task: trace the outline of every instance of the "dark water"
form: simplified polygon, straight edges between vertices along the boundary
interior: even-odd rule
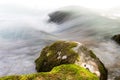
[[[52,42],[60,39],[65,40],[70,40],[77,41],[82,43],[94,51],[95,53],[105,65],[108,68],[109,72],[109,80],[113,80],[115,76],[120,76],[120,55],[119,50],[120,52],[120,46],[115,43],[115,42],[111,40],[111,38],[114,34],[118,34],[120,31],[120,27],[119,18],[117,19],[109,18],[111,17],[101,15],[101,13],[95,12],[94,11],[83,8],[72,9],[68,8],[68,9],[63,7],[64,11],[72,12],[72,14],[65,19],[65,21],[59,24],[52,22],[48,22],[49,19],[48,14],[53,11],[44,11],[33,13],[29,11],[31,13],[24,14],[24,12],[21,14],[15,13],[16,15],[6,13],[7,17],[1,14],[2,18],[0,24],[0,59],[0,76],[15,74],[21,74],[32,73],[36,72],[35,69],[34,61],[39,55],[39,53],[43,47],[51,43]],[[62,10],[61,8],[60,11]]]

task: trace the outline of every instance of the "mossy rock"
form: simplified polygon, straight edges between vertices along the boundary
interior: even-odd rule
[[[93,52],[84,46],[80,43],[72,41],[58,41],[50,45],[45,47],[41,52],[40,57],[35,60],[36,66],[36,70],[39,72],[45,72],[50,71],[53,67],[58,66],[62,64],[76,64],[87,69],[92,73],[96,74],[100,79],[101,80],[107,80],[107,70],[104,65],[96,56]]]
[[[46,46],[42,51],[39,58],[38,59],[37,58],[35,62],[36,64],[36,70],[39,72],[45,72],[50,71],[53,67],[63,64],[68,64],[75,63],[76,60],[79,56],[77,53],[72,50],[72,48],[77,46],[77,43],[72,42],[68,42],[58,41],[53,44],[49,46]]]
[[[64,64],[66,65],[61,65],[53,68],[50,72],[43,72],[34,74],[22,75],[15,75],[11,76],[1,77],[0,80],[99,80],[99,78],[94,74],[85,69],[84,68],[74,64]]]

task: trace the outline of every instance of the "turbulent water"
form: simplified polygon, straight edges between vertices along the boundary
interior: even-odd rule
[[[12,11],[14,12],[10,13],[6,11],[0,11],[2,12],[0,15],[1,16],[0,21],[0,76],[2,76],[14,74],[24,74],[37,72],[35,70],[34,60],[39,56],[39,53],[43,47],[49,44],[54,41],[59,40],[72,40],[77,41],[82,43],[94,51],[95,53],[105,65],[108,68],[109,72],[109,80],[113,80],[115,76],[120,76],[120,55],[119,50],[120,52],[120,46],[113,41],[111,39],[112,36],[119,33],[120,31],[120,27],[119,18],[114,19],[108,16],[107,17],[104,15],[100,13],[88,9],[82,8],[72,9],[63,8],[64,10],[62,11],[67,11],[71,13],[63,22],[59,23],[53,22],[49,22],[49,18],[48,14],[52,12],[53,11],[34,11],[34,14],[33,11],[23,12],[22,13],[18,12],[19,13]],[[61,8],[60,11],[62,10]]]

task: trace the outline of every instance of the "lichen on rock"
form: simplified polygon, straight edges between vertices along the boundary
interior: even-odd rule
[[[58,41],[50,45],[45,47],[41,52],[40,57],[36,59],[35,64],[36,62],[36,70],[39,72],[45,72],[50,71],[53,67],[58,66],[62,64],[75,64],[79,65],[79,66],[89,70],[92,73],[96,74],[100,79],[101,80],[107,80],[107,70],[103,64],[95,54],[90,50],[80,43],[79,42],[69,41]]]

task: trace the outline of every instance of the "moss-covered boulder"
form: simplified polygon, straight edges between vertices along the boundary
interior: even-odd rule
[[[50,72],[43,72],[34,74],[22,75],[17,75],[11,76],[1,77],[0,80],[99,80],[99,78],[94,74],[93,74],[87,70],[79,66],[72,64],[64,64],[66,65],[61,65],[53,68]]]
[[[120,34],[116,34],[118,35],[114,35],[112,38],[112,41],[113,39],[116,43],[120,44]]]
[[[50,71],[53,67],[58,66],[62,64],[76,64],[87,69],[92,73],[96,74],[100,79],[101,80],[107,80],[107,70],[101,61],[96,56],[92,51],[88,49],[80,43],[71,41],[58,41],[50,45],[45,47],[41,52],[40,57],[36,59],[35,64],[36,62],[36,70],[39,72],[45,72]]]

